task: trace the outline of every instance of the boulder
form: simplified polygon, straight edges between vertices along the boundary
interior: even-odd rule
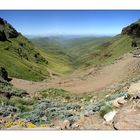
[[[61,125],[62,126],[60,126],[62,130],[67,129],[69,129],[70,125],[70,124],[69,120],[64,120]]]
[[[117,99],[117,101],[119,105],[123,105],[127,103],[127,101],[123,98],[125,97],[121,97]]]
[[[136,96],[139,92],[140,94],[140,82],[136,82],[138,83],[134,83],[129,87],[128,92],[129,96],[132,97]]]
[[[114,100],[110,101],[113,107],[119,108],[121,106],[127,103],[127,99],[126,101],[124,96],[122,97],[117,98]]]
[[[134,100],[140,99],[140,92],[139,92],[131,98],[133,99]]]
[[[12,80],[11,78],[8,78],[8,73],[4,67],[0,67],[0,75],[4,80],[8,81],[8,82]]]
[[[119,111],[118,112],[115,116],[114,118],[114,122],[113,124],[115,129],[120,130],[139,130],[140,128],[140,113],[139,109],[135,109],[130,107],[128,108],[124,108]]]
[[[116,115],[116,111],[114,110],[104,115],[104,118],[106,122],[112,122],[115,115]]]
[[[10,38],[14,38],[18,37],[19,33],[8,23],[6,22],[8,21],[3,20],[5,19],[0,18],[0,41],[6,41]]]
[[[119,108],[120,106],[120,105],[116,99],[112,101],[111,102],[112,106],[116,108]]]

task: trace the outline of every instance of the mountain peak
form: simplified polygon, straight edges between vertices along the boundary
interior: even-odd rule
[[[124,28],[122,30],[121,34],[126,35],[124,34],[134,37],[140,37],[140,18],[139,20]]]
[[[0,41],[5,41],[10,39],[11,38],[15,38],[20,34],[11,26],[13,25],[10,25],[7,21],[0,17]]]

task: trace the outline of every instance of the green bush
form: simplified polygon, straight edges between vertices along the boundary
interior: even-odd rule
[[[100,113],[101,117],[105,117],[103,116],[113,110],[111,105],[109,104],[105,104],[107,105],[102,106],[100,110]]]
[[[8,99],[4,96],[0,95],[0,105],[5,104],[7,105],[8,103]]]
[[[55,99],[58,100],[67,99],[68,100],[73,99],[73,98],[72,94],[71,96],[69,92],[62,89],[60,89],[50,88],[46,90],[42,92],[41,91],[41,95],[46,98],[46,97],[50,99],[54,99],[53,100]]]

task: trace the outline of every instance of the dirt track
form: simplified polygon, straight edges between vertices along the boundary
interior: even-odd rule
[[[14,78],[12,81],[12,83],[15,87],[26,90],[30,93],[34,93],[37,91],[43,90],[52,87],[57,88],[61,88],[72,92],[75,93],[82,93],[86,92],[97,91],[105,88],[117,82],[119,82],[126,79],[127,78],[131,78],[132,75],[136,73],[140,72],[139,65],[140,67],[140,59],[138,58],[134,58],[131,53],[127,54],[126,54],[121,58],[115,61],[113,64],[105,66],[102,68],[98,70],[97,70],[93,68],[88,70],[82,71],[83,70],[75,72],[72,74],[64,77],[58,78],[52,80],[39,82],[33,82]]]

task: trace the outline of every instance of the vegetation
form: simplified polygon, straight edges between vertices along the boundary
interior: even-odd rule
[[[103,106],[102,106],[100,110],[100,113],[101,117],[104,117],[104,115],[110,112],[111,110],[112,112],[112,106],[108,104],[107,104]]]

